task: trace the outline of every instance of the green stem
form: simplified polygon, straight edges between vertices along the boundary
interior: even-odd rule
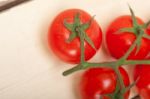
[[[140,36],[137,36],[136,40],[134,42],[131,47],[130,47],[126,53],[120,60],[126,60],[131,53],[134,49],[136,46],[138,41],[142,38],[142,34],[138,35]]]
[[[70,69],[63,72],[63,75],[66,76],[77,71],[82,70],[89,68],[91,68],[96,67],[94,68],[99,67],[107,67],[111,68],[116,62],[104,62],[100,63],[84,63],[81,65],[82,64],[77,65],[74,67]]]
[[[121,86],[120,90],[121,89],[125,89],[125,87],[123,79],[121,74],[117,65],[116,65],[114,69],[114,70],[116,73],[119,83],[118,87],[119,86]],[[121,95],[121,98],[123,98],[123,95]]]
[[[113,66],[119,62],[117,61],[111,61],[113,62],[109,62],[95,63],[87,63],[87,68],[96,67],[100,67],[104,66],[105,67],[109,67]],[[139,64],[140,65],[145,64],[150,65],[150,60],[128,60],[124,61],[124,62],[120,64],[120,66],[123,65],[135,65]]]
[[[82,70],[82,66],[80,64],[70,69],[63,72],[63,75],[66,76],[77,71]]]
[[[145,64],[146,65],[150,65],[150,60],[127,60],[129,61],[125,61],[124,65],[138,65],[139,64],[140,65]]]
[[[80,58],[80,62],[82,65],[85,61],[84,50],[85,50],[84,47],[84,33],[82,33],[82,30],[81,32],[80,27],[76,27],[78,28],[76,30],[79,36],[80,40],[80,53],[81,51],[80,55],[81,53]]]
[[[111,68],[115,65],[117,61],[113,61],[111,62],[107,62],[95,63],[87,63],[87,64],[86,68],[95,67],[111,67]]]
[[[140,32],[140,33],[137,37],[133,44],[131,46],[123,57],[118,60],[118,64],[116,64],[114,69],[117,75],[122,91],[121,91],[121,95],[122,94],[125,94],[123,93],[122,92],[124,92],[124,91],[126,88],[124,84],[124,82],[121,74],[118,67],[122,65],[123,65],[123,62],[124,64],[126,60],[134,49],[137,45],[138,41],[141,40],[142,36],[142,32]]]
[[[63,72],[63,75],[66,76],[79,70],[82,69],[82,70],[90,68],[95,68],[104,67],[113,68],[116,63],[117,65],[118,61],[114,61],[112,62],[108,62],[94,63],[87,63],[86,62],[86,67],[85,65],[83,69],[83,66],[81,68],[81,64],[78,65],[74,67]],[[128,60],[124,61],[124,62],[120,64],[120,66],[123,65],[138,65],[139,64],[140,65],[145,64],[146,65],[150,65],[150,60]],[[83,64],[84,66],[85,63]]]

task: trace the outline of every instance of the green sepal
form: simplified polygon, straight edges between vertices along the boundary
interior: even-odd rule
[[[67,41],[68,42],[70,43],[72,41],[77,37],[77,33],[75,31],[71,33]]]
[[[81,34],[80,33],[82,33],[82,36],[85,36],[83,37],[86,42],[95,50],[96,50],[96,48],[93,42],[88,36],[85,31],[87,29],[90,27],[92,20],[93,22],[94,16],[86,23],[81,24],[79,16],[81,15],[78,13],[77,13],[74,18],[74,23],[72,24],[66,22],[66,20],[64,20],[64,25],[71,33],[67,41],[68,42],[70,42],[77,37],[81,36]],[[81,32],[79,33],[77,32]]]
[[[132,28],[128,27],[130,28],[124,28],[120,29],[116,32],[114,33],[117,34],[121,34],[125,32],[129,32],[134,33],[134,28],[130,27]]]
[[[150,24],[150,20],[144,24],[140,26],[142,29],[146,29]]]
[[[66,18],[64,21],[64,25],[71,33],[67,41],[67,42],[71,43],[70,42],[78,36],[78,34],[75,29],[76,29],[76,27],[80,25],[80,20],[79,15],[81,14],[77,13],[74,18],[74,23],[73,24],[67,23]]]
[[[65,18],[64,22],[64,26],[70,31],[72,31],[74,29],[74,25],[67,22]]]
[[[130,6],[128,3],[128,5],[129,9],[131,14],[133,26],[134,27],[138,26],[138,25],[134,12]]]
[[[141,77],[138,77],[135,82],[134,82],[127,87],[126,86],[125,90],[122,91],[122,93],[124,93],[128,91],[133,87],[136,85],[140,78]]]
[[[82,33],[83,31],[85,41],[88,42],[89,45],[95,50],[96,50],[96,48],[93,42],[89,37],[83,30]]]
[[[80,13],[77,13],[74,18],[74,24],[75,26],[79,26],[80,24],[80,17],[79,19]]]
[[[64,19],[64,25],[71,33],[67,41],[69,43],[74,39],[77,37],[77,33],[75,31],[74,24],[67,23],[66,19],[65,21]]]
[[[144,32],[143,37],[150,40],[150,35],[149,35],[145,33]]]
[[[88,21],[88,22],[81,25],[82,29],[85,30],[89,28],[91,24],[94,19],[95,15]]]

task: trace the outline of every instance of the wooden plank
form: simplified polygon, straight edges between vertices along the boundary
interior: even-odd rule
[[[5,1],[1,1],[0,4],[0,12],[6,11],[7,10],[18,5],[25,3],[29,1],[33,1],[31,0],[3,0]]]

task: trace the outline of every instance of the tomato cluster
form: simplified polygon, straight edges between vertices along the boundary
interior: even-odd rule
[[[77,26],[73,24],[74,22],[79,21],[75,17],[77,13],[79,13],[80,24],[88,23],[88,22],[92,17],[86,12],[82,10],[78,9],[70,9],[62,12],[58,15],[56,16],[51,25],[49,29],[48,35],[48,39],[49,45],[54,53],[62,60],[69,63],[73,63],[77,64],[80,63],[81,49],[80,40],[78,36],[80,34],[74,34],[74,35],[69,43],[68,40],[72,32],[75,33],[76,29],[71,31],[71,28],[70,30],[64,25],[64,21],[65,21],[70,24],[70,28],[79,27],[81,27],[77,25]],[[93,68],[89,69],[85,72],[84,72],[79,85],[80,87],[80,94],[82,99],[111,99],[106,95],[114,92],[117,85],[117,76],[115,72],[112,68],[108,68],[102,67],[104,68]],[[132,16],[126,15],[124,15],[117,18],[113,21],[112,22],[107,29],[106,34],[106,42],[108,50],[111,56],[119,60],[122,56],[126,55],[125,54],[135,41],[138,34],[135,34],[134,31],[120,31],[121,29],[134,27],[133,20]],[[90,44],[86,41],[84,41],[84,55],[85,61],[87,61],[93,57],[96,53],[99,48],[100,48],[102,40],[102,31],[99,25],[96,21],[97,20],[92,20],[89,27],[85,30],[86,35],[90,38],[94,45],[96,49],[93,49]],[[140,65],[139,67],[139,65],[135,67],[134,76],[134,80],[136,81],[139,77],[139,79],[136,84],[138,88],[138,91],[143,99],[150,99],[150,78],[149,80],[150,74],[150,66]],[[137,51],[138,47],[135,47],[133,51],[132,51],[127,59],[130,60],[141,60],[146,59],[146,58],[150,51],[150,40],[147,38],[142,37],[139,48],[140,48],[138,52]],[[127,87],[131,84],[129,80],[129,77],[126,71],[120,65],[119,69],[125,86]],[[139,18],[137,17],[135,18],[138,24],[142,26],[144,24],[146,24]],[[148,35],[150,35],[150,29],[146,27],[142,30]],[[128,99],[129,97],[129,91],[128,91],[124,93],[124,99]]]

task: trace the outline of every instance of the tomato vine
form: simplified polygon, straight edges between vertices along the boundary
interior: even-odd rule
[[[150,61],[148,60],[132,60],[127,59],[128,57],[135,47],[137,47],[136,53],[139,51],[142,37],[144,37],[148,39],[150,39],[150,36],[145,33],[143,29],[148,27],[150,23],[150,22],[147,22],[147,23],[143,25],[139,25],[136,20],[134,13],[130,6],[129,7],[131,14],[133,26],[132,28],[124,28],[118,31],[125,32],[131,32],[135,34],[136,35],[136,39],[134,42],[125,54],[124,56],[123,56],[119,59],[115,61],[107,62],[96,63],[90,62],[85,61],[84,50],[84,43],[85,41],[91,45],[91,47],[95,49],[94,45],[90,38],[86,35],[85,30],[90,27],[91,22],[93,19],[93,18],[87,23],[82,23],[80,22],[79,13],[77,13],[75,17],[74,22],[73,24],[70,24],[65,21],[64,22],[65,27],[73,33],[70,36],[68,41],[70,42],[72,40],[77,37],[79,37],[80,41],[80,50],[81,52],[80,63],[74,67],[70,69],[63,72],[63,75],[66,76],[72,73],[80,70],[84,70],[88,68],[92,68],[103,67],[113,68],[115,72],[117,75],[117,82],[116,91],[115,89],[114,93],[106,94],[112,99],[116,99],[116,95],[117,97],[117,99],[124,99],[123,94],[134,86],[136,82],[134,82],[130,85],[127,87],[125,87],[122,77],[119,71],[119,67],[122,65],[129,65],[146,64],[150,64]]]

